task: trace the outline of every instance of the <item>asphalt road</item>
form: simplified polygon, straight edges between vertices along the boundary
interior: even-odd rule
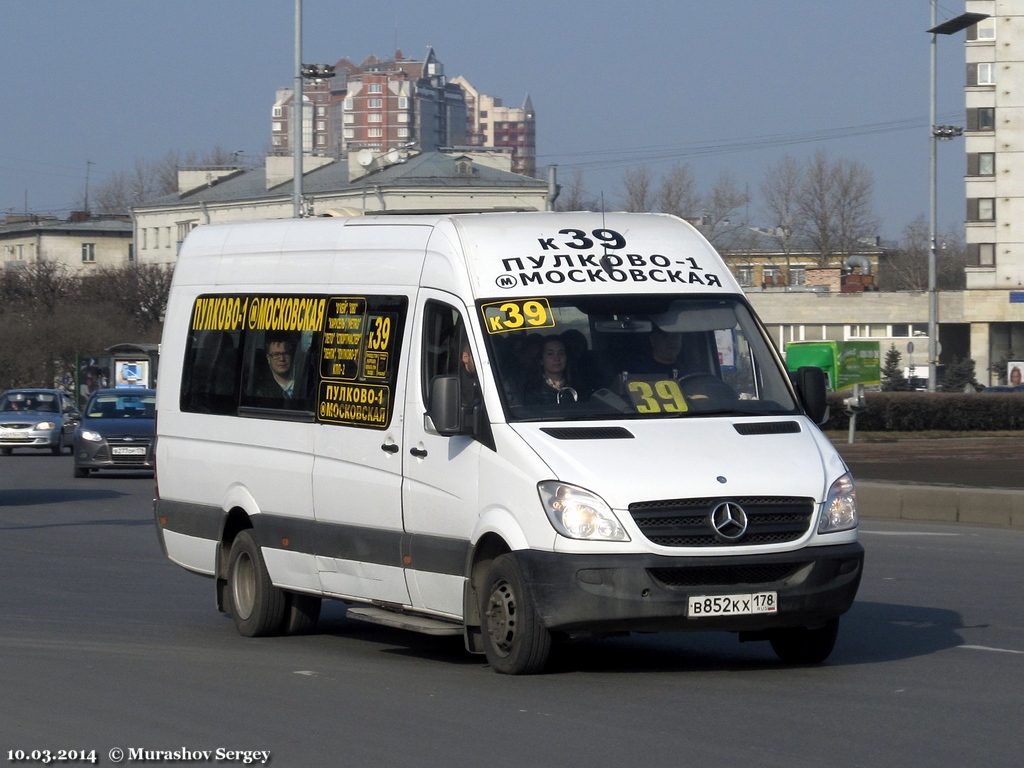
[[[517,678],[495,675],[480,658],[466,655],[458,639],[425,637],[348,621],[340,604],[327,607],[317,633],[306,637],[245,639],[214,609],[212,583],[166,562],[159,549],[151,518],[152,478],[110,475],[73,480],[71,458],[17,454],[0,460],[0,756],[15,750],[95,749],[99,765],[112,765],[109,750],[269,750],[274,766],[622,766],[892,766],[1018,766],[1024,749],[1020,715],[1024,685],[1024,531],[869,520],[862,528],[867,567],[858,600],[843,622],[836,651],[822,667],[781,666],[766,643],[740,644],[730,635],[652,635],[589,642],[560,648],[547,675]],[[242,755],[230,760],[196,760],[192,764],[243,765]],[[122,765],[152,764],[128,758]]]

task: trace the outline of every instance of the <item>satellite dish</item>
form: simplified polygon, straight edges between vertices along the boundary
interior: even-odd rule
[[[384,158],[385,162],[389,164],[393,164],[399,162],[401,158],[398,149],[390,149],[386,154]]]
[[[374,159],[373,154],[369,149],[361,149],[357,155],[357,161],[361,166],[366,167],[372,164]]]

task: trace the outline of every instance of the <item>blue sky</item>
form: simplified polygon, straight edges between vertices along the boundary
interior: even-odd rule
[[[769,0],[517,0],[513,3],[488,0],[380,0],[374,3],[303,0],[303,61],[320,63],[392,56],[396,48],[419,60],[432,45],[450,77],[464,74],[477,89],[518,107],[529,93],[538,119],[538,167],[557,163],[563,183],[575,167],[583,169],[587,190],[613,207],[623,196],[623,174],[645,164],[656,179],[675,162],[688,163],[705,191],[725,169],[755,194],[747,216],[753,224],[767,224],[755,198],[766,168],[787,154],[803,159],[821,147],[833,158],[858,160],[872,172],[882,236],[893,238],[928,206],[929,0]],[[276,89],[293,83],[295,0],[4,0],[0,22],[0,103],[4,104],[0,145],[0,212],[67,213],[84,192],[88,164],[91,184],[173,150],[202,153],[218,146],[255,162],[269,146],[269,116]],[[939,38],[938,122],[963,125],[964,46],[962,34]],[[939,145],[939,228],[963,225],[964,142],[959,138]],[[939,5],[939,21],[964,12],[963,0],[947,0]]]

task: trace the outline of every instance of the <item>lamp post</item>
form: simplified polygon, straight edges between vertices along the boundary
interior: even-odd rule
[[[306,78],[318,82],[335,77],[335,66],[320,64],[302,64],[302,0],[295,0],[295,26],[294,39],[295,54],[294,59],[295,73],[293,91],[292,137],[293,157],[293,218],[302,217],[303,142],[302,140],[304,116],[303,82]]]
[[[931,28],[926,31],[931,34],[930,65],[930,109],[929,113],[930,135],[930,181],[928,281],[928,359],[929,367],[927,388],[929,392],[935,392],[938,360],[938,327],[937,266],[937,145],[939,140],[947,140],[962,134],[962,127],[936,125],[936,96],[937,36],[941,34],[949,36],[966,28],[989,16],[981,13],[965,13],[940,24],[936,25],[937,0],[931,0]]]

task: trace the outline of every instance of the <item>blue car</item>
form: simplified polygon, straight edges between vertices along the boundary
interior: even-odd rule
[[[78,478],[88,477],[93,470],[152,470],[155,427],[155,390],[142,388],[99,389],[91,395],[74,436],[74,476]]]
[[[55,455],[61,455],[69,444],[81,416],[68,394],[58,389],[24,389],[9,390],[0,395],[0,453],[10,455],[15,448],[48,449]]]

